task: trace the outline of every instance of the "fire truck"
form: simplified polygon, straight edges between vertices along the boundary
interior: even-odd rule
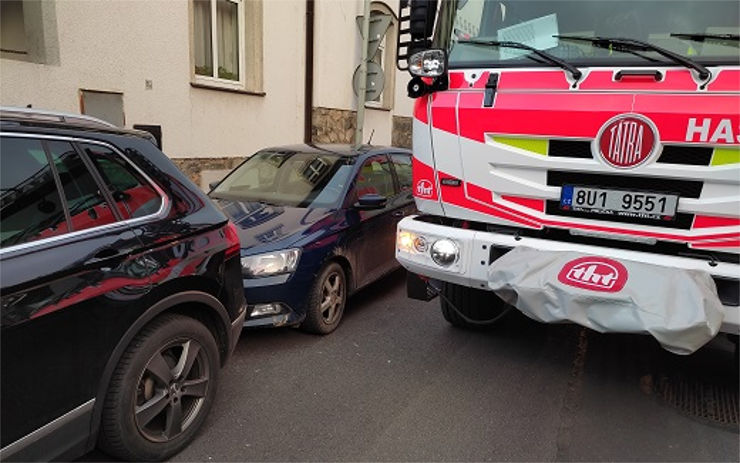
[[[475,328],[494,323],[514,307],[542,323],[574,322],[601,332],[651,333],[665,348],[679,354],[692,353],[721,332],[736,341],[740,326],[740,5],[737,1],[505,0],[401,0],[397,67],[412,74],[407,93],[413,98],[413,190],[419,214],[405,218],[398,223],[396,257],[409,272],[408,296],[428,300],[439,294],[443,318],[456,327]]]

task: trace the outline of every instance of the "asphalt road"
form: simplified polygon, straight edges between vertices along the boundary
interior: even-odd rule
[[[404,273],[400,270],[352,297],[343,322],[335,333],[321,338],[292,329],[245,331],[228,366],[222,370],[217,400],[203,431],[174,461],[593,461],[738,461],[740,447],[737,420],[738,380],[730,342],[720,337],[691,357],[679,357],[662,350],[650,337],[635,335],[603,335],[569,325],[543,325],[513,313],[495,328],[474,333],[453,328],[442,319],[437,300],[426,303],[405,298]],[[95,452],[85,459],[99,459]]]

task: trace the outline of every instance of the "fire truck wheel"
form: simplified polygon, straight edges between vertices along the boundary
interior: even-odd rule
[[[456,327],[468,329],[481,329],[493,325],[501,320],[511,307],[492,292],[443,282],[440,298],[441,310],[445,320]]]

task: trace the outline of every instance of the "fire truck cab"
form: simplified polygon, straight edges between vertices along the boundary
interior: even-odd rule
[[[652,334],[668,350],[681,354],[692,353],[722,331],[737,337],[740,327],[740,4],[736,1],[655,1],[401,0],[398,68],[410,70],[409,95],[415,99],[413,119],[413,188],[419,215],[405,218],[398,224],[396,257],[410,272],[409,295],[427,300],[432,294],[427,284],[439,292],[443,316],[455,326],[470,327],[493,322],[513,307],[542,322],[574,322],[604,332],[640,332]]]

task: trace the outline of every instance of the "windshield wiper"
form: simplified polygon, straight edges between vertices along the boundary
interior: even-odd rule
[[[723,34],[701,33],[671,33],[670,35],[671,37],[682,38],[702,42],[706,40],[725,42],[740,42],[740,35],[736,34]]]
[[[573,65],[544,51],[535,48],[520,42],[508,41],[479,40],[473,39],[462,39],[457,41],[457,43],[464,43],[478,45],[491,46],[507,48],[512,48],[530,51],[552,65],[557,66],[569,72],[576,83],[578,82],[582,76],[582,72]]]
[[[711,76],[711,72],[702,65],[686,57],[650,43],[634,39],[620,38],[598,37],[555,35],[553,36],[563,40],[568,40],[585,42],[589,42],[594,46],[607,49],[614,49],[618,51],[653,51],[666,58],[676,63],[697,71],[699,78],[707,82]]]

